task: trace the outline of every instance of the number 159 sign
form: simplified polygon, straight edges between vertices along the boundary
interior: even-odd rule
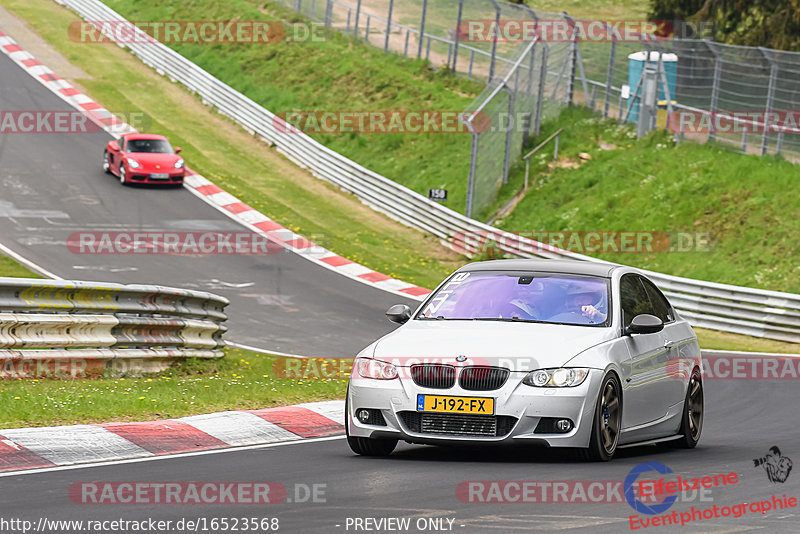
[[[429,189],[428,198],[433,201],[442,202],[447,200],[447,189]]]

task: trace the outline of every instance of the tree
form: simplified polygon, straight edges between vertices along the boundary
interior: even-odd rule
[[[718,41],[733,44],[753,46],[761,46],[786,50],[800,50],[800,0],[651,0],[650,11],[651,17],[658,20],[685,21],[696,27],[703,23],[710,23],[711,27],[710,37]]]

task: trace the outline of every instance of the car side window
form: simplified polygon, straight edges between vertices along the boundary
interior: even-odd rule
[[[669,303],[657,287],[651,282],[649,280],[643,279],[642,281],[652,304],[654,312],[653,315],[659,318],[665,323],[671,322],[674,319],[671,307]]]
[[[635,275],[629,274],[623,276],[620,281],[620,290],[621,306],[623,314],[623,326],[628,327],[635,316],[641,314],[654,314],[654,310],[647,293],[639,277]]]

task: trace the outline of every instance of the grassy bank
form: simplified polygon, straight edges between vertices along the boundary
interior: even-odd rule
[[[0,254],[0,276],[5,277],[43,278],[40,275],[31,271],[13,259],[4,255]]]
[[[119,421],[141,421],[236,409],[254,409],[319,400],[343,398],[347,381],[328,379],[289,379],[276,377],[275,366],[280,364],[281,358],[235,349],[226,349],[226,357],[215,361],[198,360],[190,361],[158,374],[134,378],[103,378],[91,380],[0,380],[0,403],[3,407],[0,417],[0,428]]]

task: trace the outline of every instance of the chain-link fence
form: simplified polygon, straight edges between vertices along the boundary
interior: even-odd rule
[[[639,134],[658,126],[672,130],[678,142],[686,138],[701,142],[715,141],[752,154],[779,154],[791,160],[800,160],[800,62],[800,53],[722,44],[700,39],[655,38],[641,33],[636,39],[603,39],[574,38],[592,21],[573,20],[565,13],[558,15],[496,0],[280,0],[306,17],[401,55],[428,59],[435,67],[446,67],[472,78],[487,79],[487,86],[461,117],[473,130],[466,215],[480,213],[494,201],[512,166],[519,158],[527,135],[537,134],[542,119],[557,115],[562,105],[583,104],[607,116],[639,124]],[[509,20],[539,24],[567,23],[572,30],[566,39],[506,40],[501,38],[467,39],[463,30],[468,21],[479,21],[496,29]]]

